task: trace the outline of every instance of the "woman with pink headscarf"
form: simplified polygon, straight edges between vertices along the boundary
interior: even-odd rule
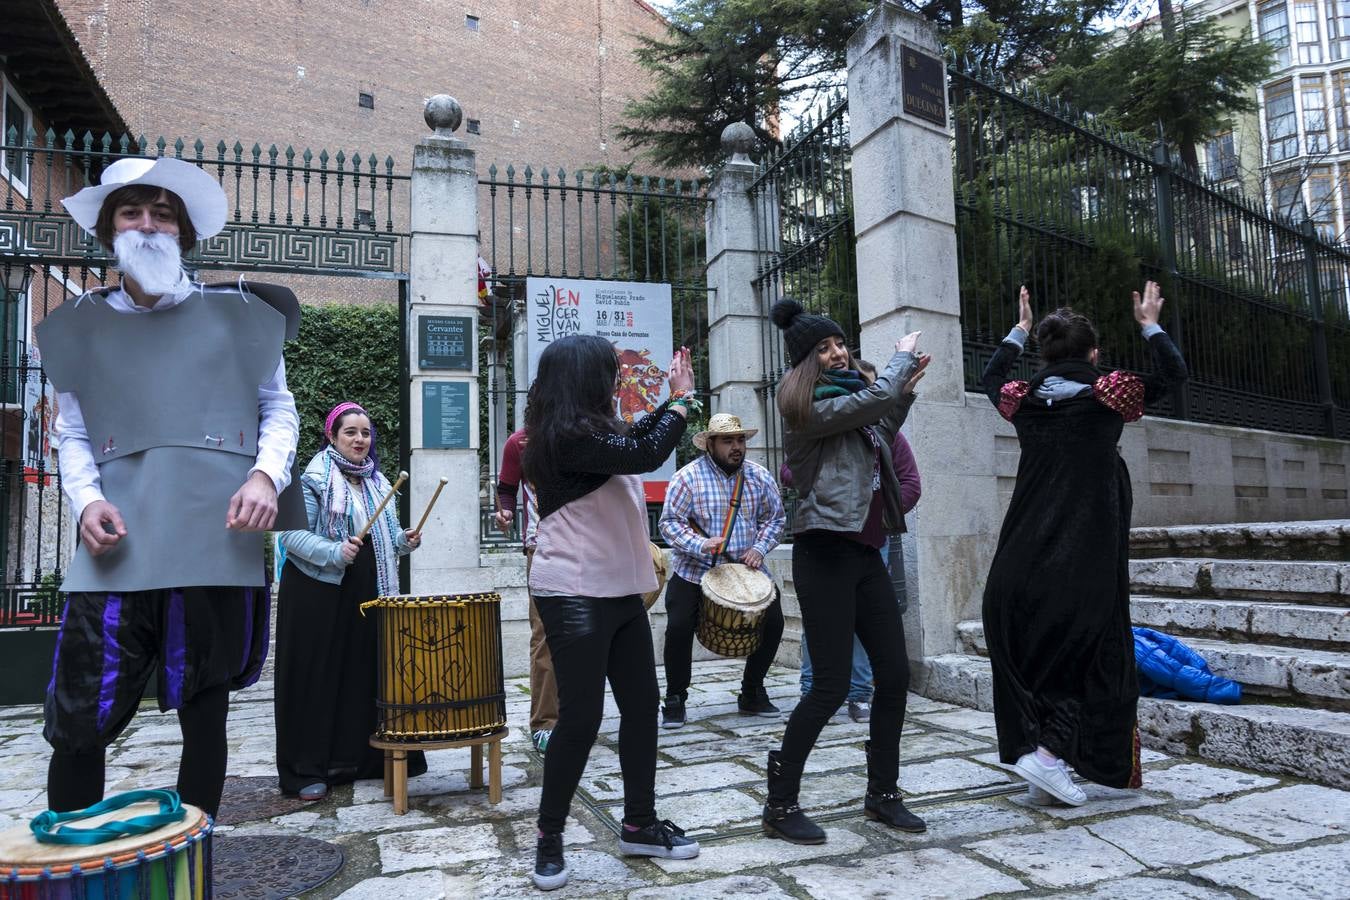
[[[421,534],[400,528],[392,503],[385,507],[363,540],[357,537],[392,487],[379,468],[374,429],[366,410],[349,401],[334,407],[325,420],[323,444],[301,476],[309,529],[284,532],[279,538],[286,555],[278,596],[277,635],[274,690],[279,784],[283,793],[307,800],[323,799],[332,785],[383,775],[383,755],[369,746],[369,738],[376,728],[377,643],[374,619],[361,616],[359,605],[378,596],[398,594],[398,558],[420,546]],[[409,754],[409,775],[421,774],[427,768],[422,753]]]

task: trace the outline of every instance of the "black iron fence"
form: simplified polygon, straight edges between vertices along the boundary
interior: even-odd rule
[[[769,309],[781,296],[793,297],[809,311],[829,316],[843,327],[850,347],[857,348],[860,334],[847,97],[840,93],[820,112],[809,115],[780,148],[768,154],[749,191],[755,213],[756,239],[760,257],[755,287],[766,322],[762,331],[764,367],[762,393],[766,431],[763,438],[771,471],[776,473],[781,460],[781,422],[776,409],[776,385],[787,364],[780,335],[768,322]]]
[[[537,276],[575,279],[670,283],[672,301],[672,335],[675,346],[687,346],[693,353],[697,387],[708,385],[705,209],[709,201],[706,182],[694,179],[636,176],[625,171],[567,170],[491,165],[479,183],[479,220],[483,228],[480,247],[483,288],[479,341],[481,473],[480,534],[483,545],[517,545],[521,538],[514,528],[508,533],[499,532],[492,521],[501,448],[511,430],[524,423],[526,344],[517,322],[525,311],[527,278]],[[679,457],[682,462],[690,451],[685,447]]]
[[[966,385],[976,389],[983,366],[1016,318],[1018,285],[1027,283],[1039,314],[1067,304],[1088,315],[1099,327],[1104,365],[1144,370],[1150,366],[1131,313],[1130,294],[1146,277],[1160,281],[1167,300],[1163,324],[1180,345],[1192,372],[1190,383],[1154,412],[1197,421],[1350,438],[1350,317],[1347,304],[1350,254],[1319,239],[1311,229],[1268,214],[1262,207],[1185,170],[1161,149],[1107,129],[1026,87],[1006,83],[962,63],[949,67]],[[1034,347],[1021,363],[1029,372],[1035,361]]]

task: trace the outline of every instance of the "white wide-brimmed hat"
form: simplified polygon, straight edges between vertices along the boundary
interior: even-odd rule
[[[706,451],[707,438],[721,436],[727,437],[743,435],[748,438],[752,437],[758,433],[758,429],[752,428],[743,428],[741,421],[737,416],[724,413],[719,413],[711,417],[706,430],[698,432],[692,439],[693,444],[701,451]]]
[[[103,203],[107,196],[120,188],[135,185],[148,185],[160,187],[178,196],[184,204],[199,241],[208,238],[223,230],[227,215],[226,194],[213,177],[193,164],[171,157],[148,158],[129,157],[116,160],[103,171],[100,184],[87,187],[62,202],[76,223],[92,236]]]

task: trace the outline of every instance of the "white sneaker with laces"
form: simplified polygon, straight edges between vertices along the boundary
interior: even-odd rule
[[[1030,784],[1043,790],[1057,799],[1072,806],[1082,806],[1086,801],[1086,794],[1073,781],[1067,766],[1060,760],[1053,764],[1046,765],[1037,758],[1035,751],[1024,755],[1013,765],[1013,770]]]

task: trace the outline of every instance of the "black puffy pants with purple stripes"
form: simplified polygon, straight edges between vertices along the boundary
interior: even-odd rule
[[[49,808],[60,811],[78,810],[103,799],[104,751],[129,724],[153,675],[160,711],[178,710],[184,740],[178,787],[184,801],[216,814],[224,781],[226,760],[225,727],[229,692],[256,682],[268,652],[270,592],[266,587],[190,587],[122,593],[74,593],[68,598],[46,695],[44,736],[54,749],[48,780]]]

